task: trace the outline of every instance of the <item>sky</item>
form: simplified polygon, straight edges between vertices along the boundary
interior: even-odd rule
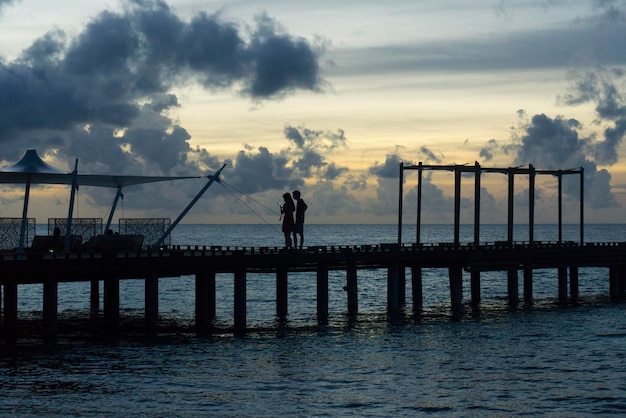
[[[396,223],[398,214],[399,164],[451,165],[480,163],[484,167],[534,167],[541,170],[585,169],[585,223],[624,223],[626,175],[626,105],[624,101],[626,52],[626,1],[608,0],[396,0],[388,2],[358,1],[241,0],[237,1],[86,1],[0,0],[0,168],[18,161],[27,149],[35,149],[46,162],[71,172],[76,160],[81,174],[212,175],[225,163],[220,183],[213,184],[184,220],[189,223],[277,223],[280,195],[298,188],[308,205],[307,223]],[[119,217],[175,217],[206,183],[207,178],[126,188]],[[425,171],[422,185],[423,223],[453,223],[453,173],[445,171]],[[481,223],[507,223],[507,178],[501,174],[484,174],[481,179]],[[39,186],[32,192],[30,213],[39,222],[66,215],[70,191],[56,186]],[[106,218],[116,190],[83,187],[78,192],[77,216]],[[537,178],[535,222],[557,223],[557,179],[551,176]],[[563,177],[564,222],[579,222],[579,177]],[[24,186],[4,186],[0,198],[0,217],[20,217]],[[403,221],[415,222],[417,173],[404,171]],[[527,222],[528,178],[515,176],[515,222]],[[473,178],[462,178],[461,222],[473,222]]]

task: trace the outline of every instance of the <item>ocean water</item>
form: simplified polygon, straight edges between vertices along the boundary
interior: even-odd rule
[[[418,317],[410,313],[410,279],[407,284],[407,310],[402,320],[391,322],[386,318],[386,271],[373,270],[359,271],[359,315],[347,316],[344,272],[329,272],[329,324],[317,325],[315,273],[289,274],[289,316],[284,323],[275,318],[275,276],[263,274],[248,274],[247,320],[250,332],[233,335],[233,275],[221,274],[217,276],[217,331],[209,335],[196,335],[193,327],[194,277],[162,278],[159,284],[159,334],[148,337],[142,332],[143,281],[127,280],[121,281],[121,332],[114,336],[101,332],[98,321],[89,320],[89,285],[78,283],[59,284],[59,342],[45,345],[39,339],[42,292],[41,285],[19,286],[19,319],[25,330],[16,347],[0,346],[0,416],[389,416],[519,416],[523,415],[574,416],[620,416],[626,413],[626,304],[610,301],[607,269],[580,269],[580,300],[565,307],[556,303],[558,292],[556,271],[544,270],[534,272],[534,305],[507,306],[506,272],[483,274],[481,307],[473,310],[467,303],[459,314],[450,311],[447,271],[429,268],[423,272],[424,310]],[[173,231],[172,244],[240,246],[282,246],[283,240],[279,225],[181,225]],[[396,225],[306,225],[306,245],[355,245],[397,241]],[[626,225],[585,225],[585,241],[626,241]],[[422,226],[421,242],[452,242],[452,225]],[[506,225],[485,225],[481,227],[481,241],[506,240]],[[535,230],[535,240],[556,241],[559,235],[555,225],[538,225]],[[578,226],[565,225],[562,239],[578,241]],[[403,227],[403,242],[415,240],[415,226]],[[471,227],[461,227],[461,241],[470,241],[474,235]],[[528,239],[523,226],[515,227],[515,240]],[[469,277],[464,276],[464,296],[469,302]]]

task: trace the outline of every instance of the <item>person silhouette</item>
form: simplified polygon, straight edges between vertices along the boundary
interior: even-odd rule
[[[283,193],[284,204],[280,205],[281,213],[283,217],[282,224],[282,230],[284,234],[285,238],[285,248],[292,248],[292,242],[291,235],[295,233],[295,229],[293,213],[295,212],[295,205],[293,199],[289,193]]]
[[[305,217],[305,212],[308,207],[304,200],[301,198],[301,194],[299,190],[294,190],[292,194],[294,199],[296,200],[295,221],[293,236],[294,240],[294,247],[298,249],[298,242],[297,235],[300,234],[300,241],[299,248],[302,249],[303,244],[304,240],[304,236],[303,229]]]

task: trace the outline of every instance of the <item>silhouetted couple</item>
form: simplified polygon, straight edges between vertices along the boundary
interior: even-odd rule
[[[295,190],[293,193],[293,197],[288,193],[283,194],[284,203],[281,207],[281,213],[283,216],[282,230],[285,237],[285,244],[286,248],[292,248],[292,234],[293,236],[293,247],[302,249],[304,239],[303,228],[305,216],[305,212],[308,207],[302,198],[299,191]],[[300,242],[298,248],[298,242],[297,235],[300,235]],[[294,218],[294,211],[295,213],[295,221]],[[295,198],[296,203],[293,202]]]

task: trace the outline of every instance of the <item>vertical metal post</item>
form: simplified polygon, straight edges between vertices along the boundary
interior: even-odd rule
[[[580,221],[580,245],[582,246],[584,243],[584,167],[581,166],[580,169]]]
[[[529,229],[528,233],[530,246],[532,246],[534,242],[534,222],[535,198],[535,181],[536,175],[534,166],[531,163],[529,166]]]
[[[421,223],[421,217],[422,195],[422,177],[423,169],[422,162],[419,162],[418,167],[418,173],[417,196],[417,208],[416,231],[416,243],[418,244],[420,243]]]
[[[558,243],[562,243],[562,174],[561,170],[558,170]]]
[[[474,244],[477,248],[480,243],[480,210],[481,188],[481,169],[480,165],[476,160],[474,169],[475,171],[475,182],[474,205]]]
[[[461,189],[461,170],[460,166],[455,166],[454,171],[455,186],[454,187],[455,194],[454,209],[454,244],[458,246],[460,243],[460,211]]]
[[[21,253],[24,251],[25,243],[25,238],[28,220],[27,215],[28,211],[29,199],[32,175],[28,173],[25,188],[25,195],[23,205],[23,211],[21,225],[20,239],[18,248],[18,252]]]
[[[514,169],[510,168],[508,170],[508,210],[507,233],[507,240],[510,246],[513,242],[513,234],[514,212],[514,182],[515,174]]]
[[[400,162],[399,167],[399,189],[398,212],[398,244],[401,245],[402,243],[402,228],[403,206],[403,175],[404,167],[403,162]]]

